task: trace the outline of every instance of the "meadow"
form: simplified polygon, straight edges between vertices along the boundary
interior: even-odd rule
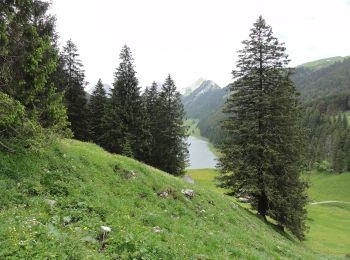
[[[310,203],[307,208],[308,214],[307,224],[310,228],[306,236],[306,241],[303,243],[315,251],[324,253],[329,255],[342,256],[350,255],[350,204],[337,202],[333,202],[322,204],[310,204],[315,202],[332,201],[339,201],[350,202],[350,194],[349,190],[350,184],[350,173],[337,174],[333,173],[312,171],[306,174],[310,184],[308,191],[310,199]],[[226,191],[217,187],[215,178],[218,173],[216,169],[200,169],[196,170],[188,170],[187,174],[192,176],[196,183],[214,191],[222,193]]]

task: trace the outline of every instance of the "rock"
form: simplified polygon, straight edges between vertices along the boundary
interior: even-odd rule
[[[238,208],[238,205],[233,203],[233,204],[230,206],[234,209]]]
[[[168,198],[169,194],[167,191],[164,191],[157,194],[162,198]]]
[[[64,225],[68,225],[72,220],[73,219],[69,216],[65,216],[63,219]]]
[[[53,206],[57,203],[57,201],[49,199],[45,199],[45,201],[46,201],[48,205],[52,207]]]
[[[155,226],[154,228],[153,226],[153,230],[155,233],[159,233],[163,231],[162,230],[159,226]]]
[[[103,233],[107,233],[111,232],[111,228],[107,226],[101,226],[101,231],[105,232]]]
[[[247,203],[251,200],[250,199],[249,197],[239,197],[238,199],[240,202]]]
[[[184,175],[182,179],[188,183],[193,184],[195,184],[195,182],[191,176],[189,175],[185,175],[185,177]]]
[[[191,199],[194,197],[194,190],[190,189],[182,189],[181,192],[187,197]]]

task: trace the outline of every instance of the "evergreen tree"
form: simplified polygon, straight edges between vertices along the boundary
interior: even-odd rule
[[[149,135],[145,126],[144,114],[138,81],[136,77],[136,72],[134,68],[134,63],[131,52],[129,47],[125,45],[122,49],[120,56],[121,62],[115,73],[115,80],[113,84],[112,94],[108,112],[104,120],[106,129],[108,131],[104,136],[104,142],[105,144],[109,143],[108,148],[113,152],[135,157],[137,160],[145,161],[147,152]],[[112,119],[117,121],[112,123],[107,121]]]
[[[61,132],[67,128],[66,111],[62,101],[62,95],[57,92],[56,87],[50,79],[56,68],[57,62],[57,51],[54,46],[56,38],[55,27],[55,18],[47,13],[50,4],[45,1],[15,1],[5,0],[0,3],[1,16],[0,23],[0,89],[19,102],[25,107],[27,114],[31,119],[39,122],[42,127],[51,129]]]
[[[102,145],[101,140],[105,130],[103,127],[103,122],[102,120],[105,114],[105,108],[107,103],[107,99],[106,92],[102,82],[100,78],[95,88],[92,93],[88,106],[88,112],[89,132],[89,136],[91,140],[97,144]]]
[[[222,187],[231,189],[233,194],[250,196],[253,207],[264,217],[269,216],[276,220],[281,227],[286,227],[301,240],[304,236],[307,198],[305,192],[306,184],[300,180],[300,175],[303,156],[303,141],[304,131],[300,123],[301,113],[297,96],[294,86],[290,79],[291,70],[286,67],[289,61],[285,52],[285,48],[273,35],[271,27],[266,24],[261,15],[252,28],[248,40],[243,41],[244,48],[239,53],[239,59],[237,63],[237,70],[233,71],[233,75],[236,80],[230,88],[231,94],[226,103],[225,112],[229,115],[224,127],[227,134],[227,138],[222,148],[222,155],[219,164],[222,174],[220,178]]]
[[[150,135],[149,145],[148,149],[147,158],[145,162],[151,165],[157,167],[158,161],[156,154],[158,143],[156,137],[159,130],[159,117],[158,119],[159,111],[159,95],[156,82],[153,82],[150,88],[147,87],[143,95],[143,100],[146,119],[147,124],[146,128],[147,128]]]
[[[166,79],[159,94],[159,104],[157,116],[158,118],[157,122],[158,122],[157,130],[155,134],[156,146],[154,151],[156,158],[156,167],[169,173],[175,175],[182,175],[187,164],[188,152],[186,140],[187,138],[187,129],[183,124],[185,116],[184,108],[181,99],[181,95],[177,90],[174,82],[170,75]]]
[[[65,46],[61,55],[64,63],[65,81],[64,94],[66,106],[67,106],[68,118],[75,138],[79,140],[88,140],[87,113],[87,103],[86,94],[84,88],[86,84],[85,80],[85,76],[82,63],[79,59],[78,49],[75,44],[70,40],[68,40]]]

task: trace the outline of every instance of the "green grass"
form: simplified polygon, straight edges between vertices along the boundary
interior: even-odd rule
[[[184,123],[184,125],[188,127],[188,129],[187,134],[199,138],[201,137],[200,129],[197,126],[197,125],[199,121],[198,119],[187,119]]]
[[[194,179],[196,183],[210,190],[216,191],[222,194],[226,191],[225,189],[217,187],[216,183],[218,183],[215,179],[218,173],[216,169],[191,169],[186,171],[186,174],[191,176]]]
[[[330,203],[331,204],[313,205],[308,205],[308,216],[307,225],[311,228],[307,234],[305,244],[313,250],[319,252],[330,255],[339,256],[344,256],[350,253],[350,205],[346,204]],[[337,174],[312,172],[308,174],[310,182],[309,194],[311,201],[326,201],[333,200],[350,202],[350,173]],[[211,169],[199,169],[197,170],[188,170],[187,173],[192,176],[196,183],[214,191],[224,193],[224,189],[217,188],[215,178],[218,174],[217,170]],[[248,208],[246,204],[241,205]]]
[[[311,205],[308,206],[308,221],[307,223],[310,227],[310,231],[307,236],[306,244],[317,251],[329,254],[343,255],[350,254],[350,204],[330,203],[329,204]],[[314,171],[310,173],[310,184],[309,195],[312,201],[343,201],[350,202],[350,173],[347,172],[342,174],[328,173],[321,173]]]
[[[266,224],[252,213],[242,208],[223,195],[204,186],[192,185],[153,168],[131,159],[107,153],[96,145],[69,140],[62,140],[38,153],[20,153],[14,154],[0,153],[0,259],[232,259],[325,259],[325,255],[319,255],[306,248],[302,243],[289,239],[275,231],[274,227]],[[192,188],[196,192],[193,199],[186,198],[180,191],[185,188]],[[110,234],[102,239],[100,225],[110,226],[112,230]],[[162,198],[157,194],[166,190],[171,195],[167,198]],[[46,199],[55,200],[56,204],[52,206],[48,205]],[[160,233],[154,232],[154,227],[160,227]]]

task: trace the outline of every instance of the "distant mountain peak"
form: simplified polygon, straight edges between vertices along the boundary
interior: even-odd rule
[[[180,90],[180,93],[185,96],[188,96],[189,95],[195,90],[205,81],[207,80],[203,78],[200,78],[188,86]]]

